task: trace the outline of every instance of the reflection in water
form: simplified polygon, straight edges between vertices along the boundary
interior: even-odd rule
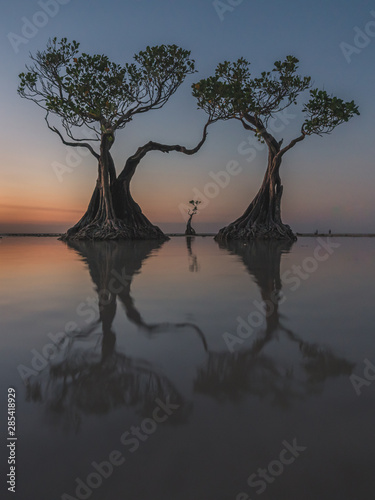
[[[280,268],[281,254],[289,251],[293,243],[281,241],[257,241],[244,243],[230,240],[227,244],[220,243],[220,247],[239,257],[259,288],[262,299],[268,306],[264,315],[264,325],[254,340],[251,334],[244,344],[251,344],[251,346],[234,352],[209,352],[206,365],[198,370],[198,374],[194,385],[196,392],[206,394],[220,399],[224,398],[237,399],[247,394],[253,394],[261,398],[268,397],[277,405],[287,408],[294,399],[299,399],[309,394],[321,391],[325,380],[329,377],[351,374],[354,367],[353,363],[334,355],[331,351],[316,344],[307,343],[290,329],[286,327],[282,321],[283,316],[279,313],[279,303],[281,287]],[[274,342],[280,342],[280,349],[282,339],[296,345],[296,360],[283,361],[275,352]]]
[[[194,242],[195,238],[194,236],[186,236],[186,242],[189,258],[189,271],[192,272],[197,272],[199,271],[199,267],[198,260],[196,253],[193,253],[192,248],[192,243]]]
[[[144,415],[149,415],[155,406],[155,399],[168,400],[181,407],[170,417],[169,422],[181,421],[185,419],[190,408],[171,381],[148,362],[141,359],[135,359],[116,351],[116,335],[113,329],[113,323],[116,313],[118,299],[123,306],[128,319],[143,331],[152,334],[189,327],[199,335],[206,350],[205,340],[201,331],[196,326],[189,323],[169,323],[147,324],[135,306],[130,290],[134,275],[140,272],[143,262],[162,244],[154,241],[120,242],[90,242],[74,241],[66,244],[81,255],[88,268],[99,298],[99,319],[85,331],[74,332],[70,338],[68,347],[64,351],[63,358],[50,363],[49,370],[45,370],[28,384],[28,395],[31,400],[45,402],[51,419],[64,419],[67,425],[73,424],[78,430],[83,414],[101,414],[121,406],[133,406]]]
[[[196,237],[190,244],[202,271],[190,273],[185,238],[172,238],[159,249],[155,242],[92,244],[71,248],[53,239],[1,239],[0,274],[5,277],[0,302],[4,305],[1,316],[3,385],[18,390],[18,429],[22,431],[18,459],[20,477],[16,499],[77,498],[90,495],[76,480],[96,485],[93,463],[107,463],[114,448],[126,458],[124,466],[113,468],[113,474],[91,493],[90,500],[118,499],[163,500],[223,500],[255,497],[267,468],[266,490],[261,499],[342,500],[367,499],[374,488],[373,405],[374,384],[362,387],[359,398],[348,374],[364,377],[364,358],[369,358],[373,344],[373,317],[370,301],[375,275],[375,239],[341,239],[341,248],[295,291],[279,276],[312,255],[316,243],[310,239],[294,245],[288,255],[283,245],[232,245],[221,249],[212,239]],[[40,357],[64,325],[73,320],[85,329],[89,316],[77,312],[81,303],[96,321],[89,329],[63,337],[59,355],[49,361],[48,367],[30,380],[29,395],[41,404],[24,401],[18,367],[38,369]],[[120,437],[133,428],[143,428],[144,417],[153,417],[154,397],[165,398],[183,403],[157,430],[134,455]],[[221,335],[226,331],[236,334],[238,316],[246,319],[276,292],[280,299],[248,337],[230,353]],[[295,440],[307,450],[279,476],[277,462],[284,440],[294,447]],[[63,425],[79,428],[81,422],[81,429],[76,436],[62,436]],[[250,486],[248,477],[257,472],[257,487]],[[184,327],[160,321],[192,321]],[[178,416],[182,425],[169,425]],[[36,472],[43,469],[43,482]],[[357,361],[353,371],[350,361]]]
[[[144,321],[141,314],[135,306],[131,293],[131,285],[134,275],[139,274],[144,261],[165,243],[163,242],[145,241],[95,242],[73,241],[66,244],[73,249],[82,257],[88,268],[98,294],[100,311],[111,310],[111,303],[114,310],[111,319],[112,323],[116,310],[117,298],[121,304],[129,321],[134,324],[144,333],[152,335],[159,333],[165,333],[179,329],[189,328],[198,335],[206,350],[206,341],[202,332],[195,324],[187,322],[175,323],[166,322],[156,323],[148,323]]]
[[[351,373],[354,365],[345,359],[340,358],[324,347],[306,342],[285,325],[286,321],[279,310],[281,288],[280,269],[281,255],[292,247],[290,242],[258,242],[248,243],[230,242],[222,248],[239,257],[259,288],[262,300],[269,305],[262,324],[243,344],[237,352],[216,352],[209,349],[205,336],[198,326],[192,323],[149,323],[144,320],[131,295],[131,286],[134,276],[140,272],[144,261],[162,245],[156,241],[119,242],[92,242],[74,241],[66,244],[82,257],[88,269],[98,295],[99,319],[86,330],[72,333],[61,357],[51,360],[49,367],[28,383],[29,399],[45,403],[51,420],[56,419],[78,428],[84,414],[102,414],[122,406],[135,408],[148,417],[154,408],[156,398],[178,404],[181,408],[171,416],[170,421],[185,421],[191,406],[176,388],[173,382],[146,360],[133,358],[116,350],[116,333],[113,326],[118,305],[121,304],[129,321],[137,326],[140,332],[150,337],[154,335],[189,331],[198,337],[206,357],[204,365],[200,367],[193,383],[194,391],[219,399],[237,399],[248,394],[271,399],[273,403],[285,408],[295,400],[320,391],[326,378]],[[197,258],[191,247],[192,239],[187,237],[187,247],[192,263],[191,272],[198,269]]]

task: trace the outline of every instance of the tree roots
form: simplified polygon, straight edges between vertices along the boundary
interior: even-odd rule
[[[67,231],[68,232],[59,238],[64,241],[73,240],[160,240],[164,241],[169,239],[158,227],[151,224],[145,225],[130,226],[119,220],[108,220],[104,222],[92,222],[78,229],[73,228]]]
[[[288,225],[280,223],[272,222],[271,224],[267,224],[237,225],[233,223],[221,229],[214,239],[219,242],[225,242],[229,240],[242,240],[246,241],[253,240],[283,240],[296,241],[297,237],[296,236]]]

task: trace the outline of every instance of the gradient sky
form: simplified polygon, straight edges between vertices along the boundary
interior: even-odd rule
[[[296,231],[340,231],[375,232],[374,214],[375,156],[374,124],[375,108],[375,2],[363,0],[290,0],[226,0],[219,2],[202,0],[176,1],[62,0],[57,13],[33,32],[15,50],[9,40],[9,33],[22,36],[26,20],[44,23],[43,17],[36,15],[47,1],[15,0],[1,4],[1,122],[2,152],[0,164],[0,232],[23,231],[64,231],[80,218],[87,205],[94,186],[97,172],[95,158],[85,155],[77,156],[72,171],[63,175],[60,182],[53,168],[55,161],[66,165],[73,159],[66,156],[71,153],[45,125],[43,111],[33,103],[17,96],[18,75],[29,61],[29,53],[44,49],[49,37],[65,37],[79,41],[84,52],[104,53],[117,63],[130,61],[134,53],[150,45],[174,43],[191,51],[199,73],[188,78],[164,109],[137,117],[126,129],[119,131],[112,151],[119,172],[128,156],[149,140],[193,146],[199,141],[206,116],[196,105],[190,89],[191,83],[212,73],[218,62],[243,56],[250,61],[253,74],[270,69],[274,61],[291,54],[300,59],[300,74],[312,76],[314,84],[346,100],[354,99],[359,106],[361,115],[342,125],[329,136],[308,138],[284,156],[281,173],[284,186],[283,219]],[[212,125],[206,143],[198,154],[189,157],[176,153],[165,154],[153,152],[141,163],[132,183],[133,196],[150,220],[165,230],[183,231],[185,223],[178,206],[206,192],[211,197],[193,223],[198,230],[214,231],[241,215],[259,188],[266,167],[266,153],[264,149],[253,154],[245,144],[251,137],[237,121]],[[288,142],[297,135],[303,118],[297,106],[275,124],[279,131],[275,136]],[[238,162],[238,174],[231,177],[228,187],[214,189],[212,174],[224,170],[230,161]],[[353,46],[353,53],[345,58],[341,46],[342,42]],[[356,33],[367,29],[370,36],[355,39]]]

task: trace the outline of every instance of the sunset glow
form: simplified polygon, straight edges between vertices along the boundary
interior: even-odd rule
[[[343,49],[343,42],[355,48],[355,26],[364,31],[373,17],[367,1],[345,3],[334,1],[325,6],[325,17],[321,16],[320,4],[312,5],[289,2],[278,15],[268,17],[264,6],[256,2],[243,2],[220,13],[212,2],[204,4],[196,0],[179,6],[179,19],[183,19],[184,29],[177,28],[175,12],[166,1],[155,7],[148,1],[145,18],[139,8],[139,2],[117,7],[116,20],[102,3],[98,3],[91,9],[75,2],[62,6],[56,16],[32,38],[15,49],[7,39],[1,48],[1,54],[8,67],[1,83],[3,100],[1,132],[6,148],[0,163],[0,232],[62,232],[78,221],[85,211],[95,185],[97,167],[96,160],[86,151],[67,147],[45,126],[43,110],[17,96],[18,75],[29,62],[29,51],[43,50],[49,37],[67,37],[81,42],[82,51],[104,53],[119,63],[130,62],[133,54],[149,45],[173,43],[190,50],[199,72],[189,77],[164,108],[138,117],[125,128],[117,133],[113,151],[117,172],[121,171],[127,157],[150,140],[193,147],[200,139],[206,114],[197,108],[191,92],[191,83],[211,74],[218,62],[243,56],[250,61],[254,76],[271,68],[274,61],[292,53],[300,59],[299,72],[303,75],[311,75],[315,85],[358,104],[361,115],[342,125],[329,136],[309,138],[284,157],[281,171],[284,193],[282,204],[283,218],[296,231],[334,230],[339,231],[372,232],[374,228],[373,186],[375,182],[373,163],[374,149],[371,131],[375,106],[373,98],[374,74],[373,63],[375,42],[370,35],[366,47],[354,51],[348,56]],[[265,171],[267,155],[265,150],[237,121],[212,124],[206,143],[199,153],[190,157],[176,153],[165,154],[158,152],[149,153],[139,166],[132,182],[132,195],[150,220],[166,230],[183,231],[185,220],[182,207],[191,199],[202,199],[202,208],[194,221],[199,230],[213,232],[241,215],[259,188]],[[274,123],[275,135],[286,143],[297,136],[302,121],[301,106],[293,107]],[[19,0],[17,12],[9,12],[2,18],[3,30],[18,33],[22,28],[21,14],[31,19],[38,4]],[[99,19],[108,20],[111,36],[82,29],[82,14],[90,26]],[[237,162],[239,171],[224,187],[215,180],[230,162]],[[126,20],[126,30],[119,19]]]

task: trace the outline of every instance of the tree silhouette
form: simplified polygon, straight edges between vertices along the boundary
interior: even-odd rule
[[[264,317],[264,324],[235,352],[213,350],[209,347],[204,333],[196,324],[188,322],[164,322],[150,323],[145,321],[135,304],[131,291],[132,282],[146,260],[155,256],[162,243],[155,241],[92,242],[75,240],[67,242],[68,247],[79,255],[87,267],[98,296],[98,319],[85,330],[71,333],[67,347],[38,375],[30,378],[27,387],[28,398],[45,406],[50,421],[79,429],[85,415],[106,413],[121,407],[133,407],[142,415],[149,416],[155,405],[155,399],[168,400],[181,406],[167,421],[171,423],[185,422],[193,406],[169,378],[146,359],[136,358],[116,349],[116,339],[127,331],[115,331],[113,326],[118,306],[122,307],[129,321],[138,328],[139,333],[151,339],[158,335],[194,334],[205,354],[205,360],[198,368],[193,384],[195,392],[221,400],[237,400],[249,395],[271,399],[274,404],[286,409],[296,401],[321,391],[327,379],[342,375],[350,375],[354,367],[353,363],[334,354],[332,350],[316,343],[307,342],[288,327],[277,300],[281,293],[280,263],[282,254],[289,251],[292,243],[285,241],[254,242],[247,244],[233,241],[220,245],[223,250],[239,257],[259,289],[262,300],[275,304]],[[297,348],[293,358],[279,358],[270,347],[282,340]]]
[[[205,350],[207,348],[204,336],[200,329],[191,323],[161,323],[149,324],[143,320],[134,303],[131,293],[131,284],[135,275],[140,272],[143,262],[161,247],[162,243],[155,241],[127,241],[117,242],[111,241],[95,242],[74,240],[67,242],[68,247],[79,254],[87,266],[98,296],[98,304],[99,318],[84,331],[73,332],[70,336],[68,346],[59,357],[50,361],[49,366],[35,377],[31,377],[27,385],[28,399],[45,404],[50,419],[79,429],[84,415],[106,413],[117,407],[133,407],[143,415],[149,416],[155,406],[155,399],[168,400],[181,407],[167,419],[171,423],[184,421],[191,409],[191,404],[187,402],[169,379],[146,360],[131,357],[116,350],[116,334],[113,328],[118,302],[122,305],[129,321],[137,326],[141,332],[149,336],[175,331],[191,331],[197,335]]]
[[[195,230],[193,229],[191,224],[193,216],[197,214],[198,212],[198,207],[201,202],[202,201],[196,200],[190,200],[189,202],[192,206],[192,207],[188,212],[189,218],[187,222],[186,230],[185,231],[185,235],[191,236],[196,234]]]
[[[302,77],[296,74],[299,60],[293,56],[287,56],[284,61],[276,61],[272,70],[262,72],[260,77],[254,79],[250,73],[248,61],[242,58],[233,63],[226,61],[217,66],[214,76],[204,79],[193,85],[193,93],[197,99],[198,106],[206,111],[211,118],[227,120],[232,119],[238,120],[245,129],[253,133],[259,140],[268,146],[268,162],[266,172],[260,189],[241,217],[220,230],[216,238],[220,240],[240,239],[244,240],[261,238],[268,239],[286,239],[295,240],[296,237],[288,225],[283,224],[281,217],[281,200],[283,189],[279,172],[283,157],[289,150],[309,136],[329,134],[338,126],[359,113],[354,101],[346,102],[334,96],[330,96],[325,90],[311,89],[311,77]],[[299,135],[290,141],[286,146],[282,147],[283,139],[278,140],[271,134],[270,123],[279,112],[297,103],[299,96],[310,88],[309,98],[302,110],[304,118]]]
[[[19,95],[34,102],[46,112],[46,120],[48,128],[58,135],[64,145],[77,148],[86,148],[94,157],[98,165],[98,179],[86,212],[77,224],[66,232],[64,239],[166,239],[161,230],[147,219],[131,196],[130,183],[141,160],[152,151],[169,152],[174,151],[189,155],[196,153],[206,141],[208,126],[217,119],[209,117],[203,128],[202,138],[196,146],[190,149],[180,145],[169,145],[150,141],[140,147],[127,159],[121,172],[117,174],[111,151],[118,131],[127,127],[139,115],[162,108],[176,92],[187,76],[195,72],[195,63],[190,57],[190,52],[174,45],[164,45],[149,47],[134,55],[134,62],[122,66],[111,61],[107,56],[100,54],[90,55],[79,51],[79,42],[68,42],[65,37],[59,41],[55,38],[49,41],[46,49],[30,56],[33,64],[20,74]],[[50,114],[61,122],[63,131],[51,123]]]
[[[287,408],[295,401],[322,390],[324,381],[331,377],[351,374],[355,365],[348,360],[338,357],[329,349],[304,340],[285,325],[277,299],[281,291],[280,265],[282,253],[290,251],[293,242],[275,240],[267,241],[257,240],[247,244],[239,241],[231,241],[219,244],[221,248],[239,257],[258,286],[262,300],[268,304],[272,302],[273,306],[264,317],[264,325],[257,334],[248,338],[245,345],[250,345],[233,353],[208,351],[206,364],[199,369],[194,384],[195,391],[221,400],[226,398],[237,400],[250,393],[260,398],[270,398],[275,405]],[[299,363],[287,363],[270,354],[267,348],[281,338],[298,346],[298,351],[301,359]]]

